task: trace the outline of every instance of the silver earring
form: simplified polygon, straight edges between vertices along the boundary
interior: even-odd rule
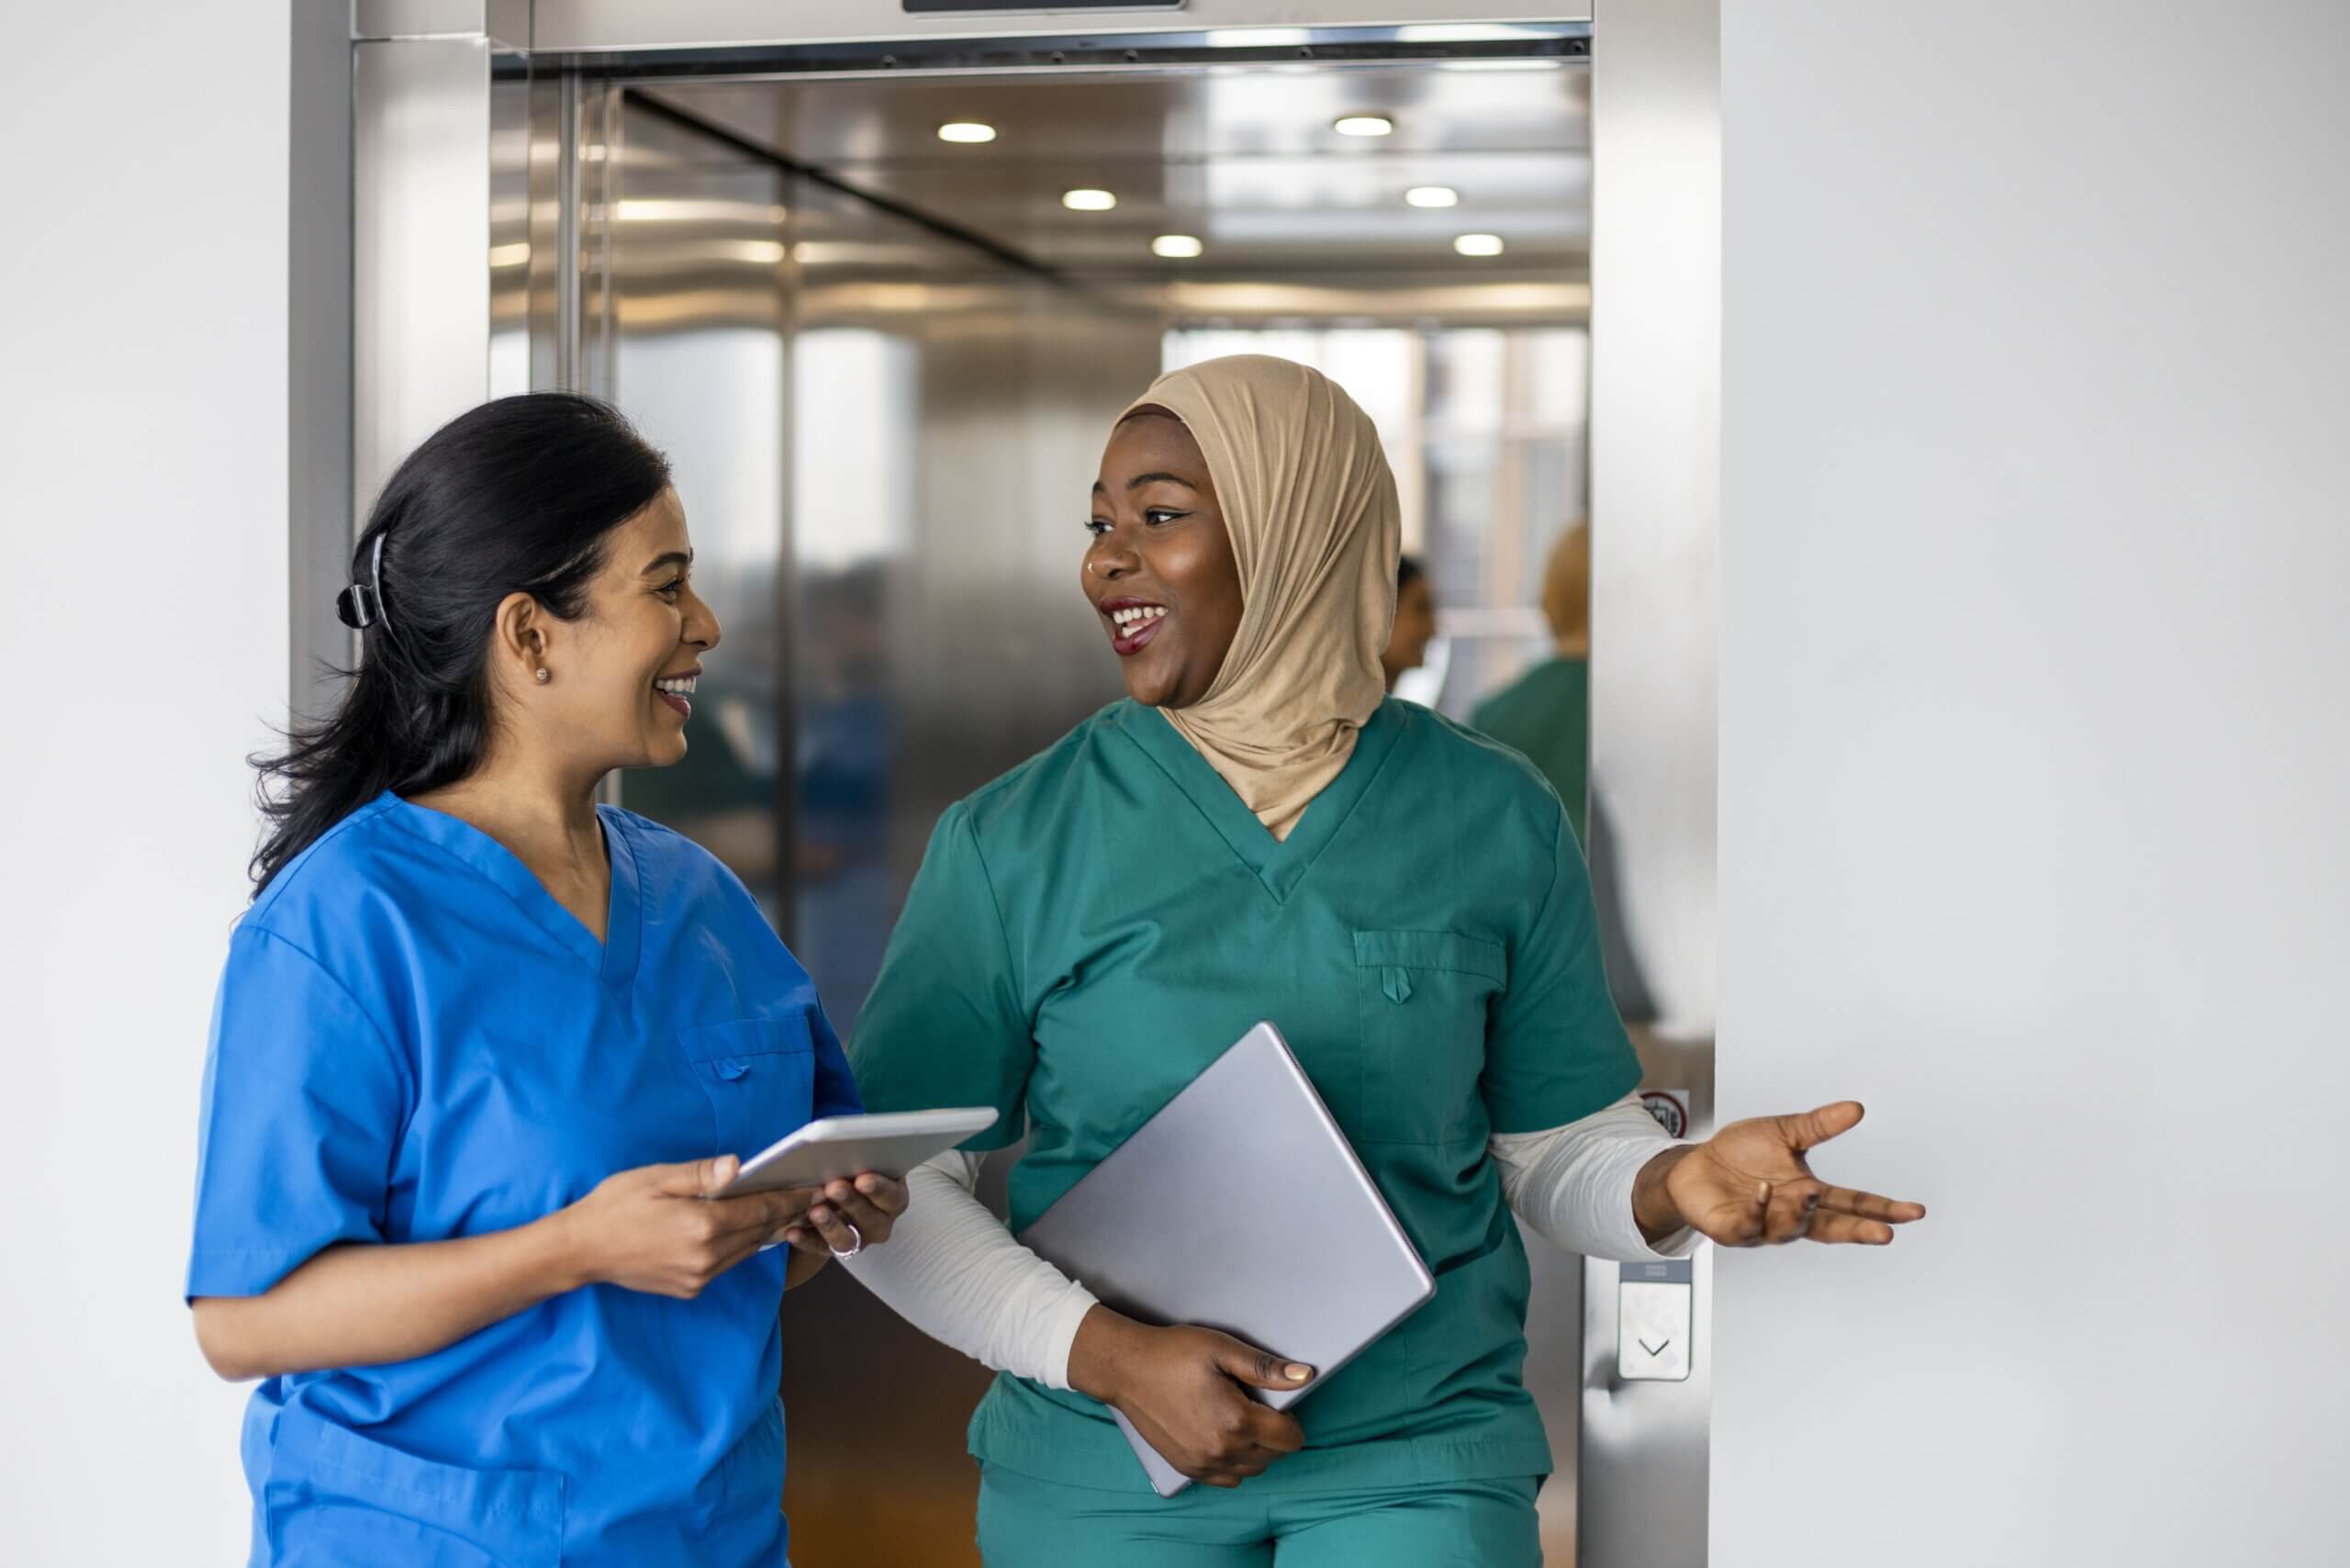
[[[546,667],[541,666],[535,670],[535,678],[538,683],[543,685],[551,680],[551,673]]]

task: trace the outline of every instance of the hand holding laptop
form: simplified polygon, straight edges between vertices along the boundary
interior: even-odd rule
[[[1303,1447],[1303,1431],[1295,1417],[1263,1406],[1244,1392],[1244,1386],[1292,1394],[1309,1384],[1314,1371],[1216,1330],[1194,1327],[1152,1327],[1097,1304],[1083,1320],[1070,1351],[1069,1369],[1072,1387],[1121,1411],[1158,1453],[1191,1480],[1229,1488]]]
[[[1022,1243],[1088,1286],[1100,1303],[1082,1322],[1069,1361],[1073,1385],[1107,1404],[1155,1491],[1170,1497],[1198,1479],[1232,1486],[1302,1446],[1302,1428],[1281,1414],[1434,1295],[1437,1283],[1276,1027],[1259,1023],[1018,1234]],[[1246,1213],[1251,1223],[1235,1227],[1228,1216]]]

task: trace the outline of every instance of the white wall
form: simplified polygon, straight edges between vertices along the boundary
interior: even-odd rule
[[[254,824],[243,757],[284,711],[286,676],[286,7],[147,5],[12,7],[0,50],[0,146],[9,150],[0,271],[0,658],[14,689],[0,778],[0,1360],[7,1390],[0,1427],[0,1557],[23,1564],[241,1562],[248,1512],[235,1451],[242,1393],[213,1381],[196,1351],[180,1296],[191,1210],[195,1113],[212,984],[243,893]]]
[[[1717,1565],[2311,1563],[2344,1561],[2339,1489],[2350,1468],[2350,1280],[2338,1235],[2350,998],[2350,332],[2343,261],[2350,247],[2350,12],[2333,0],[2192,6],[2174,0],[1816,0],[1724,3],[1725,335],[1719,1090],[1726,1115],[1860,1094],[1874,1114],[1824,1170],[1930,1202],[1933,1215],[1886,1254],[1732,1255],[1718,1265],[1712,1540]]]

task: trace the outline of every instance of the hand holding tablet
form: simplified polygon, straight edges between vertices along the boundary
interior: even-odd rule
[[[998,1114],[990,1107],[827,1117],[807,1124],[743,1164],[732,1183],[708,1195],[721,1200],[776,1192],[811,1191],[811,1211],[825,1211],[824,1186],[871,1173],[900,1182],[914,1166],[993,1125]],[[841,1193],[821,1216],[795,1222],[761,1250],[789,1241],[811,1253],[828,1249],[836,1257],[849,1257],[863,1249],[867,1237],[840,1208],[860,1206],[853,1195]],[[890,1212],[902,1212],[903,1194],[901,1191]]]
[[[826,1117],[810,1122],[744,1162],[734,1180],[712,1197],[730,1198],[767,1192],[822,1187],[825,1182],[872,1171],[898,1179],[926,1159],[993,1126],[999,1115],[991,1107],[977,1107]]]

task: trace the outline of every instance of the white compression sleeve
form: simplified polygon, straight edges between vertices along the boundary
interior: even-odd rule
[[[1694,1252],[1701,1238],[1686,1227],[1651,1247],[1641,1234],[1633,1214],[1632,1193],[1639,1172],[1650,1159],[1674,1144],[1632,1094],[1595,1114],[1561,1126],[1533,1133],[1492,1136],[1487,1148],[1501,1169],[1504,1192],[1513,1209],[1538,1233],[1564,1249],[1595,1259],[1623,1261],[1684,1257]]]
[[[1016,1239],[975,1194],[981,1157],[953,1149],[908,1172],[909,1209],[895,1224],[889,1242],[869,1249],[844,1265],[873,1294],[925,1334],[997,1370],[1067,1389],[1069,1355],[1080,1325],[1097,1298]]]

